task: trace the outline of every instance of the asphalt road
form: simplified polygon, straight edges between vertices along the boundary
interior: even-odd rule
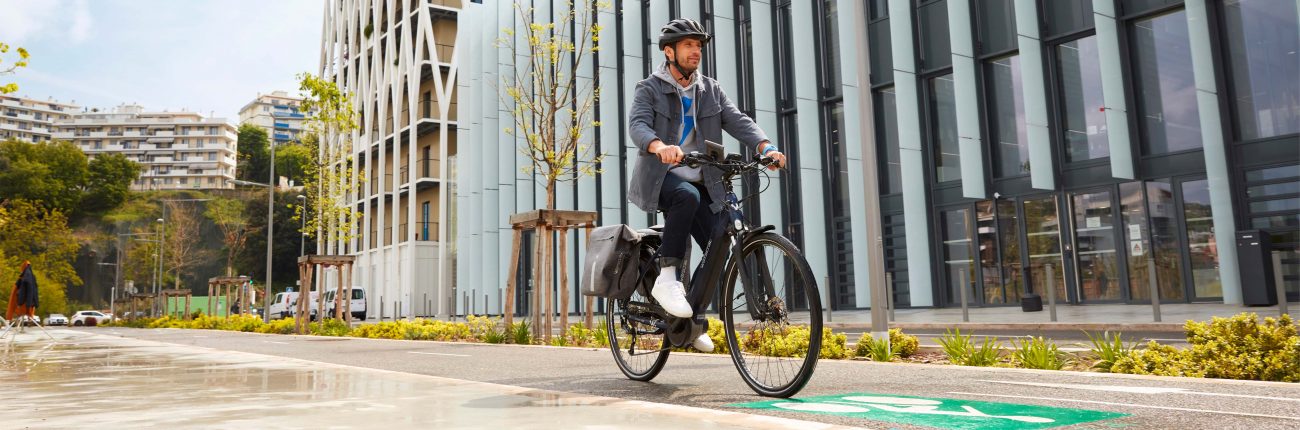
[[[78,328],[93,333],[387,370],[550,390],[772,415],[797,419],[870,428],[929,428],[906,423],[876,421],[855,416],[772,410],[745,410],[731,405],[769,400],[754,395],[740,378],[728,356],[673,353],[664,371],[651,383],[628,381],[617,369],[608,350],[269,335],[173,329]],[[1074,425],[1066,428],[1300,429],[1300,384],[1252,382],[952,366],[822,360],[811,383],[796,397],[800,398],[855,393],[1036,405],[1118,413],[1124,416]],[[1018,421],[1013,426],[977,428],[1023,428]],[[939,404],[925,399],[913,405]],[[913,412],[929,406],[914,406]]]

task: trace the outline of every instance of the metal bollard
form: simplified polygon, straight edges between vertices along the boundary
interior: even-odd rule
[[[378,301],[379,307],[378,305],[379,311],[379,315],[378,317],[381,322],[384,320],[384,312],[385,304],[383,296],[381,294],[380,299],[379,303]]]
[[[1046,278],[1045,287],[1049,305],[1050,322],[1057,322],[1056,301],[1055,272],[1053,265],[1049,263],[1045,264]]]
[[[833,322],[832,307],[832,300],[831,298],[833,294],[831,290],[831,277],[826,275],[825,282],[827,292],[825,301],[825,305],[827,320],[827,322]]]
[[[886,272],[885,274],[886,280],[888,315],[889,322],[895,322],[895,311],[894,294],[893,277],[892,272]]]
[[[1161,316],[1159,295],[1157,279],[1158,279],[1157,273],[1156,262],[1154,258],[1154,249],[1148,249],[1148,258],[1147,260],[1149,268],[1149,287],[1152,303],[1152,307],[1154,322],[1161,322]]]
[[[483,310],[482,315],[486,316],[488,315],[489,299],[488,293],[484,292]]]
[[[960,282],[958,283],[960,300],[962,309],[962,314],[963,322],[969,322],[969,312],[967,288],[967,279],[968,273],[963,269],[959,274],[958,278]]]
[[[1280,316],[1285,316],[1289,314],[1286,292],[1282,268],[1281,253],[1277,252],[1272,252],[1273,266],[1273,272],[1275,287],[1278,299],[1278,305]]]

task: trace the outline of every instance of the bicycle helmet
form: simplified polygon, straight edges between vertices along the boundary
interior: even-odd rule
[[[659,39],[659,47],[661,50],[668,45],[687,38],[695,38],[700,39],[702,43],[707,43],[711,37],[704,27],[694,20],[687,18],[679,18],[671,21],[662,27]]]

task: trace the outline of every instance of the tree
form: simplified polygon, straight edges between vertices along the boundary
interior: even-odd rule
[[[165,225],[164,261],[168,270],[172,273],[172,280],[176,288],[180,288],[183,277],[192,274],[194,267],[207,257],[208,250],[200,247],[200,223],[193,205],[188,202],[165,201],[168,214]]]
[[[304,142],[312,161],[305,164],[304,186],[313,216],[309,217],[304,232],[328,243],[350,240],[355,235],[359,217],[354,205],[348,204],[347,197],[365,174],[355,165],[352,155],[351,132],[357,128],[356,114],[349,95],[338,88],[335,83],[308,73],[299,75],[301,90],[307,95],[302,102],[302,110],[314,113],[308,119],[307,124],[311,134],[318,138]]]
[[[594,106],[599,97],[599,90],[590,83],[579,89],[577,75],[587,55],[598,51],[601,26],[595,23],[591,8],[609,8],[607,3],[588,0],[582,3],[588,9],[580,10],[571,1],[568,10],[556,23],[536,23],[535,10],[516,3],[515,7],[522,21],[530,24],[522,38],[527,45],[519,47],[513,30],[505,30],[506,36],[497,41],[497,46],[507,47],[515,54],[522,48],[528,64],[515,64],[514,73],[503,76],[501,97],[506,106],[512,106],[513,128],[506,128],[506,132],[524,140],[518,151],[531,159],[531,165],[523,167],[524,174],[540,176],[546,182],[546,209],[555,209],[555,190],[559,181],[576,180],[579,175],[593,176],[599,172],[600,154],[592,154],[592,146],[583,143],[587,130],[601,125],[591,120]],[[569,28],[577,28],[571,36]]]
[[[30,261],[38,281],[40,303],[37,312],[45,316],[52,312],[61,313],[67,312],[66,291],[68,286],[81,285],[81,281],[72,265],[80,246],[68,225],[68,219],[60,210],[47,208],[28,200],[14,199],[0,204],[0,279],[11,280],[17,279],[17,271],[23,261]],[[10,295],[0,294],[0,307],[6,307]]]
[[[32,143],[15,139],[0,142],[0,164],[6,167],[0,171],[0,200],[22,199],[39,204],[47,209],[56,209],[65,215],[79,211],[83,187],[88,175],[87,158],[81,150],[71,143],[63,141]]]
[[[315,240],[309,236],[305,237],[299,230],[300,220],[294,216],[297,209],[296,192],[279,192],[275,198],[276,203],[274,214],[275,223],[272,240],[273,270],[277,275],[274,281],[278,282],[273,291],[284,291],[286,287],[293,286],[297,276],[277,276],[283,273],[298,274],[297,260],[299,255],[300,241],[310,254],[315,245]],[[234,265],[242,269],[238,271],[238,275],[247,275],[257,280],[265,279],[266,247],[266,198],[248,200],[246,210],[249,231],[264,232],[260,234],[249,234],[246,245],[236,257]]]
[[[3,65],[3,59],[0,57],[0,76],[10,75],[15,73],[16,69],[28,66],[29,54],[27,50],[21,47],[17,47],[16,52],[18,55],[18,59],[13,65],[6,68]],[[18,91],[18,85],[12,82],[8,84],[0,85],[0,94],[6,94]],[[6,54],[10,50],[10,46],[0,41],[0,54]]]
[[[233,268],[234,260],[244,248],[252,231],[248,223],[250,218],[246,203],[240,199],[218,198],[208,203],[205,215],[221,230],[226,254],[226,276],[233,276]]]
[[[311,147],[316,147],[316,136],[308,134],[302,138],[304,142],[310,141],[309,145],[297,142],[276,146],[275,161],[276,174],[287,178],[297,184],[305,184],[306,174],[305,166],[312,162]]]
[[[269,160],[270,154],[268,149],[269,141],[265,130],[255,125],[246,123],[241,125],[238,130],[238,156],[236,174],[237,178],[242,180],[260,182],[266,182],[269,178]]]
[[[139,164],[128,159],[124,154],[102,154],[88,162],[88,175],[85,187],[85,192],[81,206],[82,210],[89,213],[102,213],[117,207],[125,202],[130,192],[131,183],[138,178],[142,168]]]

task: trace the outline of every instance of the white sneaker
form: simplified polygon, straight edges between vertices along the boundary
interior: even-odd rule
[[[693,316],[693,310],[686,298],[684,288],[682,283],[673,279],[665,280],[661,278],[657,280],[651,292],[652,297],[664,308],[666,312],[679,318],[689,318]]]
[[[707,333],[702,334],[693,341],[692,346],[697,350],[701,352],[708,353],[712,352],[714,349],[714,345]]]

